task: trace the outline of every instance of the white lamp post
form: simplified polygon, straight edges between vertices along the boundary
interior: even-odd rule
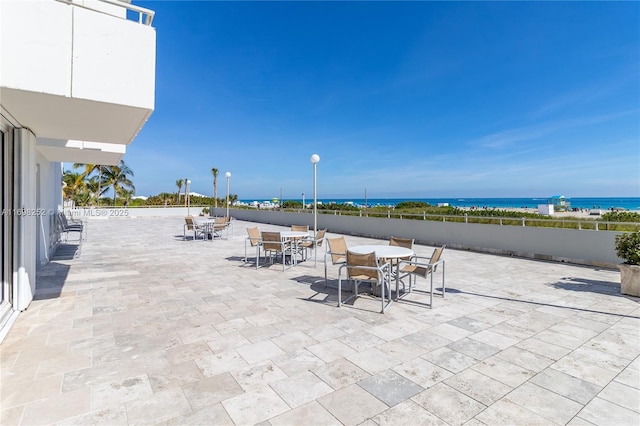
[[[317,164],[320,160],[319,154],[313,154],[310,159],[313,164],[314,173],[313,178],[313,184],[314,204],[313,208],[314,216],[314,239],[318,238],[317,237],[317,192],[316,190]]]
[[[227,183],[226,198],[226,208],[227,206],[226,213],[226,217],[229,218],[229,183],[231,175],[231,173],[230,172],[226,172],[225,176],[226,176]]]
[[[186,194],[186,200],[188,212],[188,216],[190,216],[190,184],[191,182],[188,178],[186,181],[186,186],[185,190]]]

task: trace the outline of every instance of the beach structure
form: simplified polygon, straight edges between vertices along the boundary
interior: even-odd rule
[[[557,212],[562,212],[569,211],[571,208],[571,203],[569,199],[568,199],[563,195],[555,195],[551,197],[550,204],[553,205],[553,210]]]
[[[62,230],[57,219],[62,208],[62,162],[108,165],[117,165],[136,136],[153,112],[155,95],[155,70],[156,34],[152,24],[154,12],[131,4],[127,1],[106,0],[84,1],[60,0],[0,1],[0,49],[2,56],[0,75],[0,154],[1,164],[0,187],[2,215],[0,223],[2,250],[0,270],[2,284],[0,308],[0,341],[20,311],[27,309],[34,297],[36,286],[36,267],[47,263],[61,242]]]

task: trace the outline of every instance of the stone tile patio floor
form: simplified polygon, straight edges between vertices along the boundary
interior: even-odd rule
[[[119,220],[91,220],[80,258],[56,260],[39,269],[37,299],[20,316],[0,347],[1,377],[0,424],[102,424],[331,425],[505,424],[638,425],[640,417],[640,307],[638,300],[619,295],[619,271],[446,249],[446,298],[434,297],[434,309],[427,308],[428,296],[416,293],[380,315],[378,301],[359,297],[353,306],[336,308],[336,267],[329,266],[331,284],[324,288],[322,260],[315,269],[309,260],[284,272],[278,264],[258,270],[242,263],[247,222],[237,221],[232,238],[213,241],[182,241],[182,218],[155,218]],[[372,243],[371,239],[347,236],[347,244]],[[416,246],[418,254],[430,255],[434,247]],[[261,230],[284,228],[258,223]]]

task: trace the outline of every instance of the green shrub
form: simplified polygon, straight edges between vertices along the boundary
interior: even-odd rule
[[[604,221],[615,222],[631,222],[640,223],[640,213],[634,212],[630,212],[610,212],[603,214],[601,219]]]
[[[615,239],[615,247],[617,255],[624,260],[624,263],[634,265],[640,265],[640,232],[636,231],[617,235]]]
[[[302,202],[293,200],[285,200],[287,201],[283,201],[281,207],[285,209],[299,209],[303,207]]]
[[[399,202],[395,207],[396,210],[401,209],[422,208],[432,207],[429,203],[420,201],[402,201],[404,202]]]

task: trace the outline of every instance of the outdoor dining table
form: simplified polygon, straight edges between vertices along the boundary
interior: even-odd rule
[[[199,226],[203,227],[205,231],[205,236],[207,236],[207,240],[209,235],[211,235],[211,240],[215,239],[215,219],[207,219],[195,218],[194,216],[194,222]]]
[[[291,262],[295,265],[297,264],[297,260],[295,255],[299,250],[298,243],[305,238],[309,236],[309,232],[299,231],[280,231],[280,236],[283,241],[289,241],[295,246],[295,250],[290,253],[292,253],[291,258]]]
[[[360,246],[349,247],[349,251],[358,254],[367,254],[373,252],[375,252],[377,259],[393,259],[397,260],[410,257],[415,255],[415,252],[411,249],[399,246],[381,245],[358,245]],[[399,280],[399,274],[397,269],[400,262],[395,262],[395,273],[393,270],[394,266],[392,261],[391,267],[396,279],[396,288],[398,288]],[[372,293],[376,296],[380,296],[380,291],[379,286],[375,286],[372,290]]]

